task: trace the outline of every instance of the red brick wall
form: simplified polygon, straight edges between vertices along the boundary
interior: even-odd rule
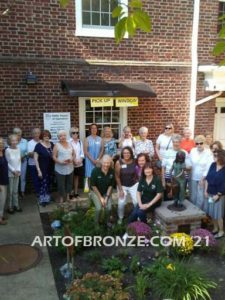
[[[126,39],[120,45],[116,45],[113,38],[101,38],[75,37],[75,13],[74,2],[76,1],[71,0],[70,5],[65,9],[60,9],[58,0],[21,0],[16,1],[9,16],[0,18],[0,55],[9,56],[32,56],[58,58],[76,58],[85,59],[89,58],[108,59],[120,59],[149,60],[158,61],[163,60],[186,61],[190,59],[190,39],[192,28],[193,5],[191,0],[172,0],[168,1],[148,0],[143,1],[146,10],[152,17],[152,32],[148,34],[144,33],[138,33],[134,39]],[[7,1],[1,4],[2,8],[7,7]]]
[[[129,108],[128,113],[128,123],[136,134],[140,126],[146,125],[150,130],[150,137],[155,138],[163,129],[166,122],[172,121],[178,131],[184,126],[188,124],[189,76],[187,69],[173,68],[174,69],[163,68],[159,69],[151,67],[124,67],[121,73],[119,67],[88,67],[88,73],[86,67],[81,66],[45,65],[6,64],[1,66],[0,79],[1,102],[0,103],[0,135],[5,135],[11,131],[12,127],[18,126],[23,129],[25,136],[30,136],[30,130],[35,126],[43,127],[43,113],[53,111],[71,112],[72,118],[72,123],[78,124],[78,102],[76,97],[70,97],[62,93],[60,86],[60,81],[65,78],[90,80],[89,79],[100,79],[124,81],[141,80],[148,82],[158,94],[157,98],[139,99],[139,108]],[[25,84],[24,77],[30,67],[39,80],[36,86],[30,86]]]
[[[67,64],[34,63],[30,64],[1,63],[1,57],[28,57],[64,59],[113,59],[167,61],[181,61],[190,62],[193,9],[193,1],[187,0],[172,0],[168,1],[144,0],[145,7],[152,17],[152,32],[148,34],[140,33],[133,39],[126,39],[118,47],[113,39],[81,37],[75,37],[75,18],[74,1],[72,0],[68,8],[64,10],[59,7],[58,0],[21,0],[15,2],[8,17],[0,17],[0,135],[9,133],[12,127],[19,126],[24,130],[26,136],[30,136],[30,129],[34,126],[42,126],[42,120],[43,112],[56,111],[72,111],[72,122],[78,123],[78,108],[77,99],[63,95],[60,89],[60,83],[61,79],[103,80],[142,80],[151,84],[158,94],[156,99],[141,99],[139,108],[129,109],[128,121],[136,133],[141,124],[150,127],[150,136],[154,138],[159,134],[169,119],[174,123],[177,131],[188,123],[190,79],[190,69],[186,68],[140,67],[120,67],[86,66]],[[199,63],[212,64],[215,60],[211,52],[216,38],[218,0],[203,0],[201,4],[201,11],[199,35]],[[213,101],[209,104],[203,105],[197,109],[196,132],[202,133],[203,128],[213,128]],[[24,84],[24,77],[28,70],[33,71],[38,77],[38,86],[28,86]],[[202,74],[199,75],[199,81],[198,100],[208,94],[204,92]],[[1,10],[7,7],[7,1],[1,1]]]

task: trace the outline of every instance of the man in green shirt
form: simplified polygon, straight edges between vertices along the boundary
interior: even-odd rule
[[[114,170],[111,168],[112,164],[112,158],[108,155],[104,155],[101,162],[101,168],[95,167],[92,172],[90,181],[91,189],[90,195],[91,199],[94,203],[95,207],[95,219],[96,223],[99,223],[99,219],[100,213],[102,209],[106,209],[108,216],[111,210],[111,196],[113,187],[115,183],[115,177]]]

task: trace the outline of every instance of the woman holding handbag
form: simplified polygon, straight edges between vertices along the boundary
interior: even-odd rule
[[[156,141],[156,148],[155,146],[156,153],[158,157],[158,162],[157,160],[156,165],[160,170],[162,166],[162,162],[165,152],[170,149],[173,149],[172,138],[173,133],[174,135],[174,127],[172,123],[168,123],[165,127],[165,129],[164,133],[160,134]]]

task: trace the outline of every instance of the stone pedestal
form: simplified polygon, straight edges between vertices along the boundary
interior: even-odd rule
[[[168,209],[169,204],[170,206],[175,201],[163,201],[160,207],[156,208],[155,211],[155,218],[159,221],[160,221],[163,232],[166,235],[177,232],[181,232],[190,233],[191,230],[196,229],[201,227],[201,221],[205,216],[205,212],[204,212],[200,209],[187,200],[185,200],[183,204],[185,205],[186,209],[182,211],[173,211]]]

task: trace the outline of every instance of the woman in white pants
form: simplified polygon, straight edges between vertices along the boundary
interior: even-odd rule
[[[17,135],[10,135],[8,139],[8,142],[9,148],[6,149],[5,154],[6,158],[8,162],[9,187],[9,192],[8,196],[9,200],[9,206],[8,213],[12,214],[16,211],[17,212],[21,212],[22,210],[20,207],[18,197],[18,193],[19,179],[21,171],[21,155],[20,150],[18,146],[18,140]]]
[[[128,193],[131,196],[134,207],[137,205],[137,193],[138,179],[136,173],[136,165],[135,163],[133,151],[131,147],[128,146],[123,148],[121,154],[121,158],[116,162],[115,167],[115,172],[118,191],[118,224],[121,224],[124,216],[124,210],[127,200]]]
[[[21,154],[21,170],[20,183],[20,187],[21,197],[23,198],[24,196],[26,184],[27,163],[28,146],[28,142],[26,139],[22,138],[22,130],[19,128],[14,128],[13,130],[13,134],[17,135],[18,139],[18,147],[20,148]]]

